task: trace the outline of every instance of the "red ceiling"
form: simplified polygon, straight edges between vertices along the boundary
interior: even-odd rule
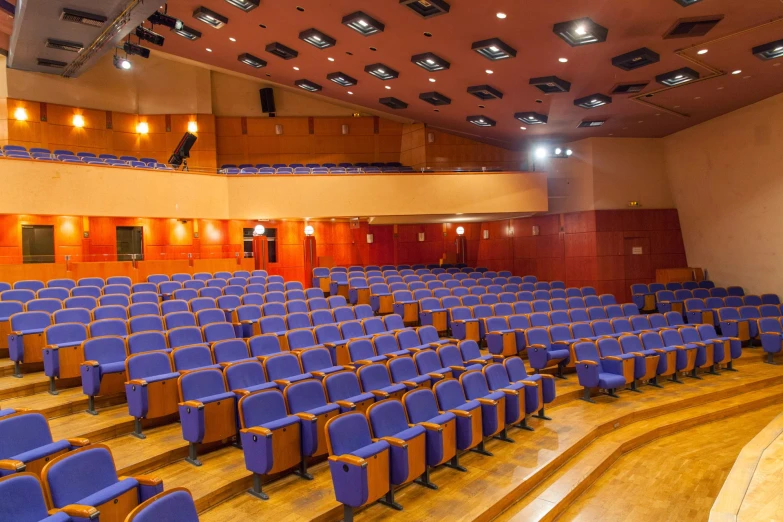
[[[168,12],[204,34],[199,40],[189,41],[165,31],[164,51],[289,86],[302,77],[324,86],[321,95],[406,117],[454,132],[511,147],[535,136],[567,141],[595,136],[662,137],[783,91],[783,59],[764,62],[750,54],[751,47],[783,38],[783,2],[779,0],[704,0],[685,9],[673,0],[449,0],[451,12],[426,20],[395,0],[360,2],[353,0],[261,0],[261,6],[246,14],[223,0],[169,0]],[[706,77],[713,73],[675,53],[695,46],[684,54],[692,55],[703,46],[710,50],[698,59],[724,72],[742,69],[741,75],[724,74],[642,99],[679,114],[634,101],[627,95],[614,95],[612,104],[589,111],[572,105],[574,99],[597,93],[608,94],[618,82],[651,81],[643,93],[658,91],[662,87],[653,80],[656,75],[690,65]],[[553,24],[587,16],[609,29],[607,42],[572,48],[552,32]],[[726,16],[707,36],[663,40],[662,35],[680,18],[718,15]],[[611,65],[611,57],[647,46],[662,56],[660,62],[628,73]],[[497,37],[518,50],[516,58],[493,62],[470,50],[472,42]],[[343,16],[360,9],[385,24],[385,32],[365,37],[340,23]],[[527,83],[530,78],[555,75],[573,84],[569,93],[545,95]],[[451,69],[431,74],[410,62],[411,55],[430,51],[451,62]],[[299,32],[314,27],[338,40],[336,46],[322,51],[298,39]],[[193,10],[202,5],[230,18],[228,25],[217,30],[191,17]],[[502,100],[482,101],[466,92],[467,86],[487,83],[505,93]],[[530,126],[523,132],[513,113],[530,110],[549,115],[549,125]],[[366,65],[380,62],[400,72],[399,78],[384,83],[363,71]],[[263,51],[266,44],[277,41],[300,52],[298,58],[286,61]],[[453,99],[451,105],[436,108],[418,98],[419,93],[435,90]],[[357,85],[346,89],[326,80],[327,73],[341,71],[359,80]],[[255,70],[237,61],[237,56],[246,51],[269,62],[267,68]],[[497,121],[494,128],[480,128],[464,121],[468,115],[485,115]],[[390,95],[409,103],[407,109],[394,111],[378,103],[378,99]],[[576,129],[582,119],[608,119],[602,128]],[[497,19],[496,12],[507,13],[507,19]]]

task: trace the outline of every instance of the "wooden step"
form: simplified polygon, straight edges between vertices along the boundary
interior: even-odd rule
[[[11,399],[0,401],[0,408],[29,408],[40,412],[50,419],[86,412],[88,405],[88,396],[84,394],[81,386],[58,390],[58,395],[52,395],[45,391],[39,391],[29,396],[17,396]],[[125,404],[126,400],[125,393],[115,395],[96,397],[95,404],[98,410],[116,405]],[[9,377],[0,379],[0,385],[4,379],[12,379],[16,381],[27,381],[29,377],[25,376],[22,380]],[[48,383],[42,383],[43,390],[48,390]]]

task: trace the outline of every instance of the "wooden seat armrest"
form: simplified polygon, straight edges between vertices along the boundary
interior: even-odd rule
[[[553,375],[542,373],[537,374],[543,379],[550,380],[554,380],[555,377]],[[524,380],[521,382],[531,382],[529,381],[524,381]]]
[[[559,340],[557,341],[552,341],[551,345],[559,345],[570,346],[572,343],[565,341]]]
[[[588,365],[597,366],[598,363],[594,361],[589,360],[585,360],[583,361],[576,361],[575,364],[583,364]]]
[[[324,372],[320,371],[311,371],[310,373],[315,377],[322,378],[326,375]]]
[[[353,371],[354,371],[356,367],[352,365],[341,365],[341,366],[344,370]]]
[[[619,357],[615,356],[607,356],[603,358],[607,360],[621,361],[623,360]]]
[[[69,444],[74,447],[82,447],[90,445],[90,440],[86,438],[70,438],[66,439]]]
[[[337,345],[334,343],[323,343],[323,346],[327,348],[333,348]]]
[[[467,361],[466,364],[479,364],[483,366],[487,364],[487,361],[480,359],[473,359]],[[493,358],[494,360],[494,355]]]
[[[450,412],[454,414],[455,416],[460,417],[468,418],[472,417],[472,413],[464,410],[458,410],[454,409],[452,410],[447,410]],[[442,411],[441,414],[443,413]]]
[[[279,386],[282,385],[282,386],[286,386],[290,384],[290,382],[286,380],[282,379],[279,379],[272,381]]]
[[[230,390],[236,395],[238,395],[243,397],[247,395],[250,395],[251,392],[245,389],[238,389],[236,390]]]
[[[81,518],[86,519],[90,519],[97,518],[99,512],[95,507],[91,506],[82,505],[76,504],[71,504],[61,508],[61,511],[71,517]]]
[[[93,360],[89,360],[81,363],[82,366],[85,366],[98,367],[100,363],[97,361]]]
[[[351,361],[359,365],[368,365],[372,364],[372,361],[366,360],[359,360],[355,361]]]
[[[313,414],[304,412],[300,412],[302,413],[296,413],[295,415],[301,419],[304,420],[311,421],[313,422],[317,420],[317,416]]]
[[[674,348],[678,350],[687,350],[687,347],[684,345],[675,345]]]
[[[17,472],[23,471],[27,466],[21,461],[12,459],[2,459],[0,462],[0,470],[8,471]]]
[[[393,437],[381,437],[381,439],[379,439],[387,442],[392,446],[403,448],[407,448],[408,445],[407,442],[401,439]]]
[[[493,406],[498,404],[498,401],[496,400],[484,398],[478,398],[477,401],[478,402],[482,405],[493,405]]]
[[[124,384],[129,385],[142,386],[147,386],[148,382],[143,379],[135,379],[128,381]]]
[[[343,408],[346,408],[350,410],[355,410],[356,408],[356,404],[352,402],[343,400],[339,400],[334,402],[339,406]]]
[[[179,403],[179,406],[184,406],[186,407],[199,409],[204,407],[204,405],[202,402],[195,400],[189,400],[191,401],[187,401]]]
[[[220,368],[226,368],[226,367],[231,365],[233,363],[231,362],[219,362],[221,363],[217,363],[222,367]]]
[[[239,324],[243,325],[250,324],[252,324],[251,325],[255,323],[255,321],[249,320],[240,320]]]
[[[443,431],[444,427],[442,425],[428,422],[422,422],[418,424],[429,431],[439,431],[437,432]]]
[[[329,456],[329,460],[335,462],[340,462],[344,464],[347,464],[358,467],[367,467],[367,462],[360,457],[348,454],[338,456],[336,455]]]
[[[418,388],[418,384],[412,381],[403,381],[400,383],[406,386],[406,387],[413,388]]]
[[[506,388],[496,390],[502,392],[507,395],[515,395],[515,396],[519,395],[520,392],[518,390],[514,390]]]
[[[146,486],[156,486],[163,483],[161,478],[148,475],[139,475],[134,477],[141,485]]]
[[[440,347],[441,347],[441,343],[435,342],[431,342],[427,345],[431,348],[436,349]],[[444,344],[443,346],[445,346]]]
[[[741,340],[737,337],[728,337],[729,340],[732,341],[740,342]],[[780,335],[783,337],[783,334]]]
[[[261,436],[267,438],[272,436],[272,430],[263,427],[257,426],[252,427],[239,430],[243,433],[248,433],[254,435]]]
[[[444,379],[445,377],[445,375],[440,373],[432,372],[431,372],[427,374],[429,377],[437,379]]]
[[[381,390],[371,390],[371,392],[374,396],[384,398],[384,399],[389,397],[389,393],[385,392]]]
[[[697,346],[707,346],[707,343],[706,343],[699,341],[693,341],[688,343],[689,344],[693,344]]]
[[[541,344],[530,344],[532,345],[528,345],[528,348],[542,349],[546,349],[546,346]]]
[[[454,365],[456,366],[449,366],[449,367],[452,371],[456,371],[465,372],[466,370],[467,369],[463,366],[458,366]]]
[[[538,386],[538,382],[535,381],[523,380],[519,382],[523,383],[526,387],[536,387]]]

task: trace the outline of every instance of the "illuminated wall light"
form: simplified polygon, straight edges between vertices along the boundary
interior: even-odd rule
[[[266,228],[262,225],[256,225],[254,228],[253,235],[256,236],[260,236],[264,235],[265,229]]]
[[[18,121],[25,121],[28,119],[28,115],[26,109],[23,107],[17,107],[14,112],[14,118]]]
[[[193,133],[197,133],[198,131],[198,125],[196,121],[189,121],[187,126],[188,132]]]
[[[314,229],[311,225],[307,225],[304,229],[304,232],[306,236],[312,236],[314,233]]]
[[[460,226],[458,228],[457,226],[456,232],[458,236],[463,236],[465,231],[464,227]]]
[[[276,125],[275,126],[275,133],[278,135],[282,135],[283,133],[283,125],[278,124]]]
[[[368,244],[372,244],[374,241],[374,235],[372,234],[367,234],[366,236],[366,240]]]
[[[485,240],[489,239],[489,231],[488,229],[484,229],[482,232],[482,236]]]
[[[349,128],[347,124],[343,124],[341,127],[341,130],[343,135],[347,135],[349,132]]]
[[[79,128],[83,128],[85,124],[85,121],[83,115],[79,114],[75,114],[72,119],[72,123],[74,127]]]
[[[424,232],[420,232],[419,234],[418,232],[418,241],[420,242],[424,242],[425,240],[425,234]]]
[[[136,132],[139,134],[148,134],[149,130],[149,126],[147,122],[139,122],[136,127]]]

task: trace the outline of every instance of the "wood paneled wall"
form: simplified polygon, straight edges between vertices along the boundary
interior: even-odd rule
[[[416,169],[426,167],[426,128],[424,124],[420,123],[404,124],[402,131],[401,151],[400,162]]]
[[[215,117],[210,114],[141,115],[91,109],[84,109],[67,106],[20,100],[8,99],[7,104],[10,117],[8,121],[8,143],[32,147],[38,147],[105,154],[126,155],[155,158],[160,162],[166,162],[186,131],[190,121],[196,121],[198,126],[197,141],[191,150],[190,165],[206,168],[216,168],[216,155]],[[12,117],[17,107],[23,107],[27,112],[27,121],[18,121]],[[73,117],[76,113],[83,116],[85,124],[81,129],[73,126]],[[136,133],[137,124],[143,121],[148,123],[149,134]]]
[[[217,117],[217,156],[218,164],[264,163],[268,164],[283,163],[398,162],[400,158],[402,124],[375,117],[309,117],[269,118]],[[277,134],[277,126],[281,126],[282,134]],[[347,126],[347,133],[343,135],[343,126]]]
[[[480,241],[477,264],[498,270],[513,266],[514,273],[535,275],[542,280],[562,280],[569,286],[594,286],[599,293],[612,293],[619,301],[630,302],[630,284],[655,282],[655,269],[687,267],[687,263],[677,211],[673,209],[649,210],[609,210],[547,215],[482,224],[482,229],[489,229],[489,239]],[[538,233],[534,235],[534,227],[538,227]]]
[[[528,150],[512,150],[491,145],[431,128],[425,128],[426,167],[435,170],[441,169],[448,170],[460,168],[469,168],[492,167],[507,170],[528,170]]]

